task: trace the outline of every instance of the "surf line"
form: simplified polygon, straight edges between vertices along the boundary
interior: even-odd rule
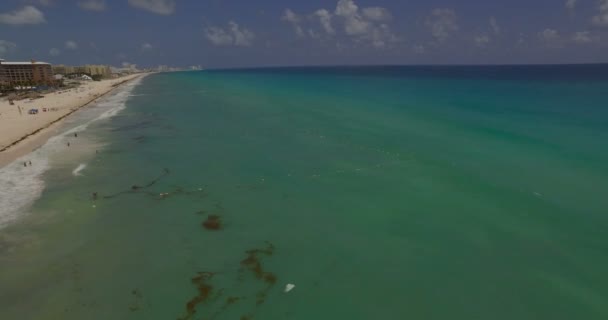
[[[82,176],[81,171],[82,171],[86,168],[86,164],[79,164],[72,172],[72,174],[75,176]]]

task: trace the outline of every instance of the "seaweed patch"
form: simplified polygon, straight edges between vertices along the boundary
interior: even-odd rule
[[[209,215],[206,221],[203,222],[203,227],[208,230],[216,231],[221,229],[222,227],[222,222],[220,216],[216,215]]]
[[[98,192],[94,192],[91,194],[91,198],[94,202],[100,199],[110,199],[129,194],[142,194],[159,200],[163,200],[173,196],[183,195],[188,196],[197,196],[204,199],[207,195],[203,188],[199,188],[192,190],[187,190],[182,187],[178,186],[167,192],[152,192],[148,190],[170,174],[170,170],[165,168],[162,173],[158,177],[144,185],[133,184],[129,189],[105,196],[101,197]]]
[[[207,272],[199,272],[197,276],[191,279],[191,283],[195,285],[197,290],[197,295],[187,302],[186,306],[186,310],[187,314],[183,317],[179,318],[179,320],[186,320],[191,319],[195,315],[197,311],[197,307],[201,304],[205,303],[209,298],[213,290],[213,286],[208,283],[213,277],[215,273]]]
[[[277,282],[277,278],[275,274],[266,270],[265,269],[262,263],[261,257],[266,256],[271,256],[274,254],[275,248],[273,244],[268,241],[266,248],[260,249],[253,249],[246,251],[247,257],[241,261],[241,268],[239,272],[239,278],[242,282],[244,278],[244,272],[248,271],[253,274],[255,278],[265,283],[265,286],[260,289],[256,294],[256,306],[259,306],[265,303],[268,293]]]
[[[207,304],[210,308],[209,312],[210,316],[203,318],[212,320],[226,312],[231,307],[238,304],[242,301],[250,299],[255,302],[254,310],[247,314],[241,316],[240,319],[245,319],[249,320],[253,319],[257,309],[266,302],[269,292],[277,282],[277,278],[275,274],[266,270],[263,264],[264,257],[268,257],[274,255],[275,246],[268,242],[266,247],[248,250],[246,252],[247,256],[240,262],[240,268],[237,275],[237,281],[241,282],[245,279],[245,274],[252,274],[256,280],[260,280],[263,284],[260,289],[248,296],[236,296],[230,295],[226,298],[221,300],[225,289],[221,289],[214,291],[214,286],[210,283],[215,274],[208,272],[199,272],[197,276],[191,279],[192,284],[196,286],[198,294],[186,303],[186,315],[177,320],[191,320],[199,311],[201,305]],[[222,301],[221,305],[217,304]]]

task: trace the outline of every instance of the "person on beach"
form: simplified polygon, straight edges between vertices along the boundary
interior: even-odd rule
[[[68,141],[67,146],[70,147],[70,142],[69,143]]]
[[[32,162],[30,160],[28,163],[29,166],[32,166]]]
[[[78,134],[76,133],[74,133],[74,137],[78,137]]]

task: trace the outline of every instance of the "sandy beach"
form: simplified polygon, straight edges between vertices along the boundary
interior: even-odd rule
[[[138,74],[110,80],[87,82],[76,88],[45,94],[43,98],[31,100],[27,99],[18,101],[14,101],[14,105],[10,105],[8,99],[0,100],[0,168],[37,148],[54,135],[62,120],[71,114],[108,93],[120,85],[143,75]],[[30,109],[38,109],[40,113],[33,115],[27,114]],[[43,112],[44,107],[47,111]]]

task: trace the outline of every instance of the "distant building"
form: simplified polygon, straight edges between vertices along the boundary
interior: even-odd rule
[[[84,68],[87,74],[94,76],[98,75],[104,77],[110,77],[112,72],[109,66],[101,65],[85,65]]]
[[[33,60],[29,62],[10,62],[0,59],[0,85],[11,85],[9,86],[18,85],[50,85],[54,84],[53,70],[50,64],[43,62],[38,62]]]
[[[75,73],[75,68],[71,66],[61,65],[55,65],[54,64],[53,69],[54,74],[65,75],[71,74]]]
[[[106,78],[110,78],[112,73],[109,66],[101,65],[90,65],[78,66],[74,67],[72,66],[59,65],[52,67],[55,74],[67,75],[76,74],[87,74],[91,76],[100,76]]]

